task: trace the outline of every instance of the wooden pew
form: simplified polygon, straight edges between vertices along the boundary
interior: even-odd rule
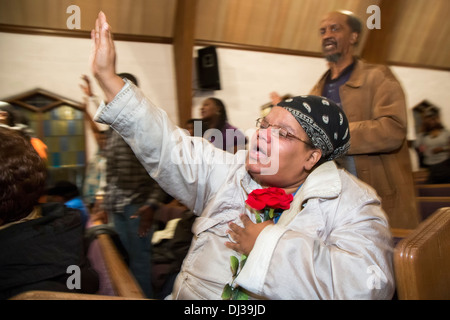
[[[433,213],[437,210],[441,208],[448,207],[450,207],[450,196],[448,197],[416,197],[417,205],[417,207],[422,218],[422,221],[426,219]]]
[[[122,297],[118,296],[110,296],[91,294],[68,293],[66,292],[42,291],[29,291],[17,295],[9,299],[12,300],[141,300],[137,298]]]
[[[450,299],[450,208],[443,208],[438,210],[422,223],[402,240],[398,244],[395,248],[394,253],[394,267],[397,285],[397,295],[400,300],[437,299]]]
[[[427,181],[429,174],[429,170],[425,168],[421,168],[417,171],[415,171],[411,174],[413,174],[413,179],[415,184],[423,184]]]
[[[114,290],[118,296],[123,297],[142,299],[145,298],[145,295],[134,277],[131,273],[108,234],[99,234],[98,238],[101,249]]]
[[[416,196],[421,197],[430,197],[434,196],[439,197],[450,197],[450,184],[418,184],[415,186],[416,190]]]

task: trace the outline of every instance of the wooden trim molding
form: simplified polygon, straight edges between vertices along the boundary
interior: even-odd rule
[[[90,32],[88,31],[77,30],[57,29],[35,27],[21,26],[5,24],[0,24],[0,32],[15,33],[36,35],[55,36],[65,37],[82,38],[90,39]],[[172,44],[174,40],[170,37],[166,37],[152,36],[142,35],[126,34],[114,33],[114,40],[124,41],[141,42],[153,43]]]
[[[259,46],[226,42],[205,40],[199,39],[194,39],[194,46],[214,46],[222,48],[260,52],[311,57],[322,57],[322,53],[318,52],[303,51],[288,49],[272,47]],[[0,32],[26,34],[35,35],[54,36],[80,38],[90,38],[90,32],[86,31],[61,29],[55,29],[35,27],[21,26],[5,24],[0,24]],[[150,43],[173,44],[175,39],[169,37],[148,36],[128,34],[114,34],[115,40],[122,41],[126,41]],[[450,71],[450,67],[443,67],[413,63],[406,63],[395,61],[387,60],[385,64],[389,65],[403,67],[428,69],[442,71]]]

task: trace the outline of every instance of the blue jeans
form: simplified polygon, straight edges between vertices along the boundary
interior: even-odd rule
[[[125,206],[123,213],[114,213],[114,227],[123,245],[127,251],[129,256],[129,267],[131,272],[134,276],[141,287],[145,295],[149,298],[153,298],[153,293],[151,279],[151,241],[153,230],[151,230],[147,236],[141,237],[138,234],[140,218],[130,219],[131,216],[136,213],[138,209],[143,205],[140,204],[132,204]]]

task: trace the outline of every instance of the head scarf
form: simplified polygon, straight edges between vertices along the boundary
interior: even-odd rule
[[[282,107],[290,112],[294,116],[306,133],[314,146],[322,151],[322,158],[328,161],[336,159],[346,154],[350,146],[350,138],[348,121],[343,111],[337,104],[330,100],[319,96],[308,95],[306,96],[298,96],[281,101],[277,106]]]

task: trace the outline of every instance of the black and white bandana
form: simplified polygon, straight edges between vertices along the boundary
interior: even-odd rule
[[[315,147],[322,150],[322,156],[326,161],[336,159],[346,154],[350,146],[350,138],[348,121],[342,109],[335,103],[327,98],[310,95],[292,97],[282,101],[276,105],[286,109],[293,115],[305,131],[312,143]]]

